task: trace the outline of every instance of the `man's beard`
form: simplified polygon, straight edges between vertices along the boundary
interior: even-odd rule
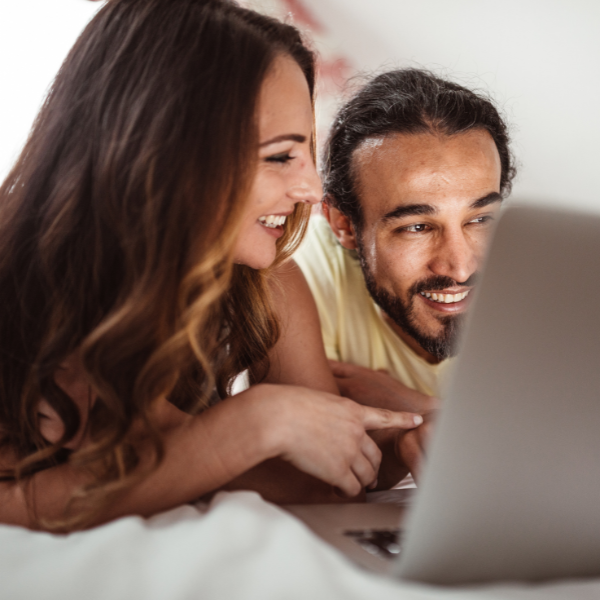
[[[461,285],[473,285],[476,278],[474,274],[467,282],[459,283],[448,277],[442,276],[434,276],[418,281],[412,285],[408,292],[407,302],[379,287],[374,279],[362,252],[359,250],[360,262],[367,288],[374,301],[403,331],[409,335],[427,352],[440,361],[457,354],[458,339],[464,320],[465,314],[439,316],[435,317],[442,327],[440,333],[436,336],[431,336],[422,331],[416,321],[414,313],[414,298],[422,292],[440,290]]]

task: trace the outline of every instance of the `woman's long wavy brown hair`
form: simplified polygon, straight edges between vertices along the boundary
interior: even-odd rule
[[[215,389],[224,397],[235,374],[254,365],[263,365],[280,332],[269,298],[264,273],[233,263],[232,252],[256,165],[258,137],[255,115],[260,88],[275,58],[283,53],[297,60],[314,94],[314,59],[296,29],[225,0],[109,0],[85,29],[59,71],[19,159],[0,190],[0,432],[2,445],[18,458],[16,466],[0,474],[26,485],[31,473],[66,461],[93,474],[93,482],[81,489],[57,527],[68,529],[87,526],[107,503],[139,477],[139,454],[131,432],[134,421],[144,422],[154,442],[156,466],[162,457],[160,438],[150,423],[149,412],[155,400],[165,396],[190,413],[206,408]],[[88,424],[92,443],[72,454],[62,448],[79,431],[80,415],[74,402],[53,380],[61,363],[75,352],[79,357],[96,399]],[[308,217],[308,207],[299,204],[278,244],[277,264],[287,258],[302,238]],[[66,428],[61,440],[51,445],[39,433],[38,403],[43,396],[58,413]]]

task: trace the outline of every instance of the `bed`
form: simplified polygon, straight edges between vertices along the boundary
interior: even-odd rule
[[[600,580],[562,581],[538,585],[508,584],[458,588],[439,588],[398,582],[371,574],[356,567],[314,535],[300,521],[250,491],[218,494],[210,505],[184,506],[145,520],[138,517],[123,518],[98,528],[65,536],[30,531],[10,526],[0,526],[0,598],[14,600],[48,599],[67,600],[72,599],[185,600],[197,598],[205,600],[254,599],[388,599],[424,600],[463,599],[509,600],[600,599]]]

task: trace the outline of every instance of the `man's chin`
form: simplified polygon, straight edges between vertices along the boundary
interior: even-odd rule
[[[425,302],[426,298],[418,294],[418,290],[414,290],[409,294],[410,299],[406,303],[398,296],[392,295],[384,289],[377,286],[367,267],[365,261],[360,261],[368,291],[373,299],[388,316],[403,332],[409,336],[427,353],[438,362],[457,354],[458,337],[465,317],[464,312],[432,310],[429,301]]]
[[[457,345],[454,341],[450,341],[442,337],[438,338],[428,337],[423,337],[419,338],[414,338],[423,350],[435,358],[438,362],[454,356],[457,354]]]
[[[437,318],[438,331],[434,334],[425,331],[414,318],[404,319],[398,319],[402,322],[396,323],[409,335],[428,353],[439,361],[455,356],[458,352],[459,339],[465,315],[463,314],[456,314]],[[390,315],[392,319],[396,320],[393,315]]]

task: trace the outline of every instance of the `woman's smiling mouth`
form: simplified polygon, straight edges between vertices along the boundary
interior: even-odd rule
[[[266,215],[258,218],[258,222],[265,232],[274,237],[278,238],[282,236],[284,232],[284,225],[287,219],[287,215]]]
[[[268,228],[272,228],[273,229],[284,225],[286,220],[287,216],[283,215],[268,215],[259,217],[258,221],[264,226]]]

